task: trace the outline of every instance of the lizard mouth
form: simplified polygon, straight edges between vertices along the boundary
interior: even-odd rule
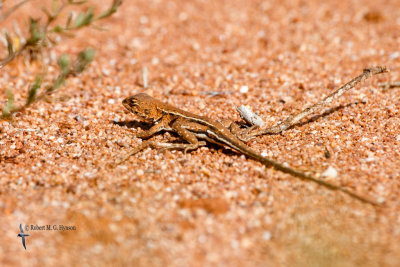
[[[134,106],[133,103],[131,104],[129,99],[127,98],[123,100],[122,103],[125,108],[130,111],[132,110],[132,106]]]
[[[125,108],[130,112],[134,114],[139,117],[142,121],[147,122],[153,122],[153,119],[145,116],[140,112],[138,112],[135,108],[135,106],[132,106],[130,102],[129,104],[129,100],[124,99],[122,103]]]

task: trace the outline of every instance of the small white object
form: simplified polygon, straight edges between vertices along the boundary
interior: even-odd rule
[[[290,166],[287,162],[283,162],[282,165],[286,167],[290,167]]]
[[[264,231],[264,232],[262,236],[263,240],[267,240],[266,241],[270,240],[272,235],[271,234],[269,231]]]
[[[111,74],[111,70],[104,68],[103,67],[102,72],[105,76],[109,76]]]
[[[238,249],[239,247],[239,242],[236,240],[232,240],[231,243],[230,242],[232,248],[234,249]]]
[[[256,114],[253,112],[249,106],[242,105],[237,108],[236,108],[242,118],[251,125],[256,125],[260,127],[261,127],[264,125],[264,121]]]
[[[398,58],[399,56],[400,58],[400,52],[399,51],[395,51],[397,52],[394,52],[390,54],[389,53],[389,58],[390,60],[394,60]]]
[[[152,61],[153,66],[154,65],[158,65],[160,61],[159,60],[158,58],[153,58]]]
[[[179,20],[182,21],[186,21],[188,18],[188,14],[184,12],[181,12],[178,16]]]
[[[372,162],[376,160],[377,159],[373,156],[370,156],[364,160],[367,162]]]
[[[113,99],[109,99],[108,102],[108,104],[115,104],[115,100]]]
[[[200,235],[198,238],[198,241],[201,243],[205,243],[207,239],[206,238],[204,235]]]
[[[141,24],[147,24],[149,22],[149,18],[146,16],[141,16],[139,20]]]
[[[364,137],[361,139],[361,142],[367,142],[370,140],[368,138]]]
[[[326,170],[322,173],[322,177],[328,178],[333,179],[331,178],[336,178],[338,175],[338,173],[336,169],[331,166],[329,166],[327,170]]]
[[[376,160],[375,154],[373,152],[369,151],[367,153],[368,157],[364,160],[367,162],[372,162]]]
[[[147,69],[145,66],[144,68],[143,66],[142,71],[143,86],[146,90],[148,87],[147,73]]]
[[[248,86],[244,85],[245,86],[241,86],[239,90],[241,94],[242,93],[243,94],[248,92],[249,90]]]

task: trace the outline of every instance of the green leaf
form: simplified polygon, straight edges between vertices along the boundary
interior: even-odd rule
[[[72,5],[81,5],[87,3],[87,1],[86,0],[84,1],[77,1],[69,0],[68,3]]]
[[[10,55],[14,54],[13,42],[10,36],[7,32],[3,33],[5,34],[5,37],[7,42],[7,46],[8,54]]]
[[[93,18],[93,11],[94,7],[92,5],[87,12],[86,14],[81,13],[79,14],[74,26],[76,28],[78,28],[89,25],[92,22]]]
[[[53,0],[52,3],[53,13],[57,13],[58,11],[58,1],[57,0]]]
[[[74,67],[74,72],[79,73],[81,73],[94,58],[95,54],[95,50],[94,50],[91,48],[87,48],[79,53]]]
[[[60,67],[61,71],[62,74],[65,75],[69,73],[70,71],[70,60],[68,54],[63,54],[58,58],[57,62],[59,67]]]
[[[69,28],[72,20],[73,15],[71,11],[68,16],[68,18],[66,24],[66,28]]]
[[[36,20],[32,18],[30,18],[30,27],[29,32],[30,30],[30,36],[28,40],[27,39],[27,44],[30,45],[34,46],[39,42],[45,37],[45,33],[39,29],[39,27],[38,20]]]
[[[12,92],[7,87],[6,92],[7,100],[6,104],[3,109],[2,114],[3,117],[9,117],[15,108],[14,101],[14,96]]]
[[[27,100],[26,105],[29,105],[35,101],[38,89],[42,86],[41,85],[42,80],[41,76],[37,76],[34,83],[30,88],[28,92],[28,96]]]
[[[96,20],[105,18],[106,17],[110,16],[117,11],[117,8],[122,4],[122,0],[114,0],[112,4],[109,9],[104,12],[97,17]]]
[[[80,12],[78,15],[78,16],[74,24],[74,26],[75,28],[80,27],[81,24],[84,18],[84,13]]]
[[[58,88],[64,84],[65,80],[65,75],[61,74],[60,74],[55,81],[52,87],[48,88],[47,92],[48,91],[54,91],[58,89]]]
[[[47,8],[43,6],[42,8],[41,8],[43,12],[47,15],[48,19],[51,19],[53,16]]]
[[[58,33],[62,33],[64,30],[64,28],[58,25],[56,25],[53,29],[54,32]]]

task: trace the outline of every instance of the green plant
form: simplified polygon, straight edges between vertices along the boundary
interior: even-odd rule
[[[41,22],[41,19],[29,18],[29,32],[27,37],[22,36],[17,30],[13,35],[4,30],[3,34],[7,50],[6,58],[0,59],[0,69],[21,55],[30,56],[31,60],[36,60],[45,48],[48,50],[53,48],[58,44],[54,40],[54,35],[60,35],[70,37],[74,36],[73,32],[88,26],[96,27],[95,22],[102,19],[109,17],[117,11],[118,7],[122,4],[122,0],[113,0],[109,8],[99,14],[94,14],[94,7],[90,6],[86,12],[80,12],[75,17],[70,10],[66,21],[62,24],[59,23],[59,17],[69,6],[79,6],[87,3],[87,1],[61,0],[53,0],[51,11],[43,5],[42,10],[46,18],[45,22]],[[14,96],[11,89],[5,89],[7,101],[2,110],[1,119],[10,119],[13,113],[22,111],[27,107],[58,90],[70,76],[79,74],[85,70],[88,65],[93,59],[95,54],[94,50],[90,48],[86,48],[80,52],[75,60],[71,63],[71,56],[67,54],[61,55],[57,61],[60,72],[50,85],[46,85],[42,90],[45,73],[36,75],[35,81],[28,90],[27,97],[24,105],[20,106],[15,106],[14,101]],[[10,13],[15,12],[19,7],[32,0],[24,0],[12,7],[0,18],[0,22],[8,17]]]

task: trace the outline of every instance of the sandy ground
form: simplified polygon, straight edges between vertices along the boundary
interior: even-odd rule
[[[115,16],[98,24],[109,29],[107,33],[89,29],[79,32],[74,39],[63,39],[55,50],[56,55],[66,52],[75,54],[89,45],[97,50],[97,57],[86,72],[69,80],[65,87],[47,99],[14,116],[12,121],[0,121],[0,266],[109,266],[400,266],[400,88],[383,91],[377,83],[400,80],[400,1],[361,1],[177,1],[126,1]],[[124,110],[121,101],[126,97],[143,91],[157,98],[192,112],[216,119],[229,118],[240,121],[235,107],[241,104],[251,105],[270,125],[316,101],[371,66],[386,65],[391,72],[373,77],[318,113],[282,134],[262,136],[246,143],[251,147],[283,163],[315,173],[321,173],[331,167],[339,172],[330,181],[385,203],[382,208],[377,208],[269,168],[227,149],[211,146],[191,152],[146,150],[114,169],[110,165],[142,141],[134,135],[147,126],[138,122],[138,118]],[[12,88],[18,104],[22,102],[39,66],[20,58],[0,71],[0,89]],[[29,227],[26,252],[17,236],[20,224]],[[75,226],[76,230],[32,230],[31,226]],[[32,3],[12,19],[24,25],[25,17],[37,4]],[[164,132],[151,139],[177,141],[177,136]],[[142,67],[147,67],[149,89],[143,90]],[[97,1],[98,11],[111,1]],[[49,76],[57,74],[57,67],[50,67]],[[1,92],[0,105],[5,105],[5,95]]]

